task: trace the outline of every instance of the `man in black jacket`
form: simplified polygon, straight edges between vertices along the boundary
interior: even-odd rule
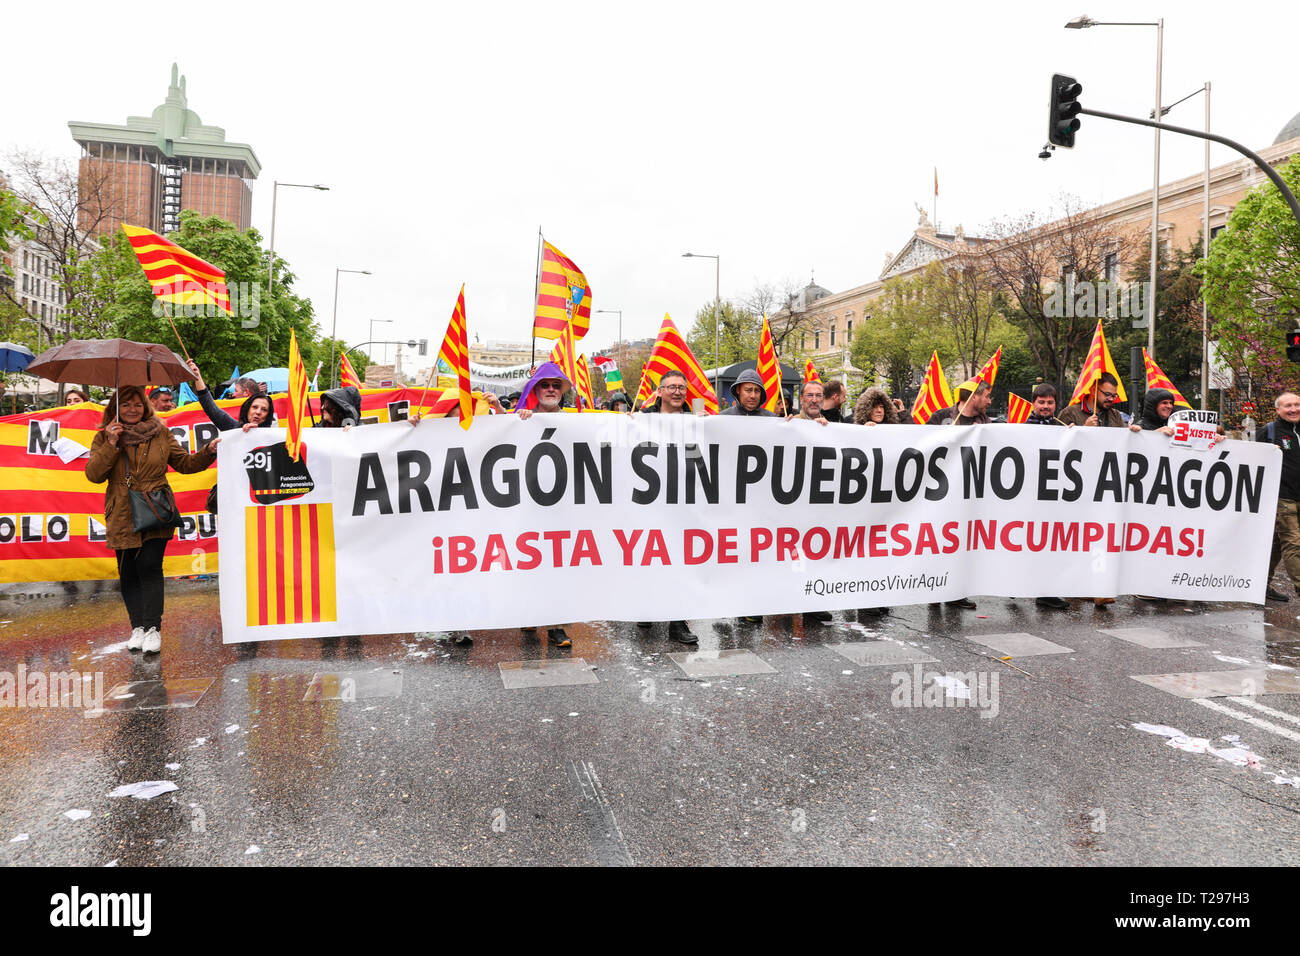
[[[1293,392],[1285,392],[1276,397],[1275,404],[1278,418],[1256,433],[1256,441],[1274,443],[1282,451],[1282,468],[1266,594],[1267,600],[1288,601],[1287,596],[1272,587],[1272,578],[1278,564],[1283,561],[1293,584],[1300,594],[1300,396]]]
[[[775,413],[766,409],[767,394],[761,378],[754,369],[747,369],[740,374],[730,390],[736,402],[719,413],[723,415],[740,415],[760,417],[780,417]]]

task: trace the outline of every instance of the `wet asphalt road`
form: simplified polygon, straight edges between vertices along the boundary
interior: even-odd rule
[[[59,586],[9,586],[0,593],[0,671],[102,673],[104,690],[130,681],[211,681],[195,707],[113,712],[91,718],[71,708],[0,708],[0,865],[580,864],[833,864],[1300,865],[1300,694],[1259,692],[1246,705],[1214,697],[1213,708],[1131,679],[1136,675],[1242,670],[1293,679],[1300,664],[1300,601],[1285,605],[1148,605],[1127,597],[1105,610],[1079,600],[1069,612],[1041,610],[1031,600],[981,599],[976,612],[914,605],[876,620],[838,612],[830,625],[777,616],[756,627],[725,621],[692,621],[703,651],[744,650],[770,672],[732,675],[735,658],[710,662],[723,672],[691,679],[668,655],[688,650],[668,640],[665,624],[644,633],[632,624],[595,622],[572,625],[573,648],[560,651],[516,631],[477,632],[470,647],[412,634],[222,646],[215,581],[169,581],[163,654],[147,660],[125,650],[125,616],[115,591],[69,595]],[[938,706],[899,706],[913,664],[859,665],[832,648],[869,641],[936,660],[920,666]],[[1033,634],[1072,650],[1008,660],[970,638],[1012,632]],[[1098,631],[1138,626],[1201,645],[1149,649]],[[146,800],[106,795],[123,784],[171,780],[178,788]],[[502,677],[570,677],[591,683],[506,689]],[[977,706],[929,681],[930,672],[959,674]],[[1179,746],[1134,724],[1164,726],[1210,743]],[[303,700],[308,693],[354,691],[355,700]],[[499,668],[520,661],[548,661],[545,671]]]

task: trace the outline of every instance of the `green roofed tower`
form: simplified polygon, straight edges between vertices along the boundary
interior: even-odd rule
[[[246,230],[251,224],[251,183],[260,174],[260,163],[249,144],[228,142],[223,128],[203,125],[198,115],[188,108],[185,79],[173,63],[167,99],[147,116],[129,116],[125,126],[73,121],[68,124],[74,139],[82,148],[79,171],[83,181],[103,181],[103,187],[98,191],[111,206],[94,230],[100,235],[115,231],[123,220],[162,233],[177,229],[181,209],[190,209],[204,216],[217,215]],[[100,218],[90,214],[88,223]]]

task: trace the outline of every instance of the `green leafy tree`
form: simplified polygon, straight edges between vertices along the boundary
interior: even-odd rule
[[[1203,260],[1202,271],[1211,321],[1210,338],[1219,340],[1220,354],[1233,369],[1238,380],[1245,379],[1267,396],[1300,387],[1300,367],[1286,361],[1283,334],[1296,327],[1300,314],[1300,227],[1277,188],[1270,182],[1249,191],[1229,216],[1226,228],[1211,241],[1208,259]],[[1277,170],[1293,193],[1300,192],[1300,161],[1294,160]]]
[[[180,352],[177,334],[209,382],[222,382],[235,365],[246,371],[260,366],[287,366],[290,330],[296,332],[299,348],[310,375],[319,360],[329,363],[329,342],[320,340],[310,301],[293,294],[294,275],[283,260],[277,261],[277,278],[273,293],[267,296],[268,262],[256,230],[241,231],[220,217],[202,217],[188,210],[181,213],[180,229],[166,237],[186,250],[225,271],[234,316],[202,306],[175,306],[157,301],[123,233],[109,237],[88,265],[90,292],[86,297],[87,308],[93,308],[116,336],[162,343]],[[91,322],[91,315],[83,315],[81,321]],[[322,379],[328,380],[327,370],[322,368]]]
[[[687,343],[702,368],[708,369],[741,361],[757,359],[759,338],[761,333],[761,316],[730,302],[723,302],[720,311],[721,325],[715,352],[715,330],[720,313],[714,304],[705,305],[697,312],[694,323],[686,336]]]
[[[870,375],[873,371],[883,377],[890,395],[903,398],[913,395],[934,351],[938,351],[941,364],[947,367],[958,361],[958,353],[943,319],[928,294],[925,276],[892,279],[885,283],[882,293],[872,304],[871,313],[855,326],[851,347],[852,364]]]

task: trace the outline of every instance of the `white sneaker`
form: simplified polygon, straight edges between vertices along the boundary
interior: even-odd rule
[[[157,628],[151,628],[143,633],[142,650],[146,653],[159,653],[161,649],[161,638]]]
[[[136,627],[133,630],[127,643],[128,650],[134,651],[141,650],[145,633],[144,628]]]

